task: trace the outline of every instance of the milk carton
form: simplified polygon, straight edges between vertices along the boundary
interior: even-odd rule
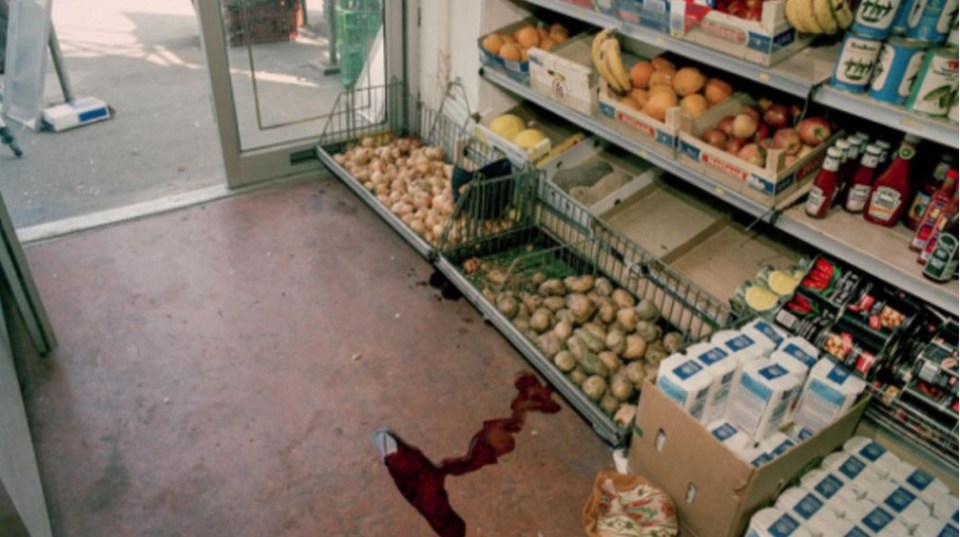
[[[813,537],[801,524],[794,516],[779,509],[773,508],[767,508],[761,510],[754,514],[751,520],[746,533],[746,537]]]
[[[943,495],[949,495],[950,491],[949,487],[944,483],[932,475],[904,461],[900,461],[899,463],[891,465],[888,478],[906,487],[920,496],[922,500],[932,505],[932,497],[938,494]]]
[[[744,367],[737,386],[734,390],[728,410],[728,419],[757,442],[765,439],[778,430],[783,423],[788,409],[800,390],[800,382],[782,366],[765,359],[749,363]]]
[[[711,376],[713,380],[708,393],[704,419],[709,423],[723,416],[727,409],[730,392],[739,369],[739,363],[725,351],[716,345],[705,343],[701,343],[692,346],[686,351],[687,355],[695,358],[707,371]]]
[[[792,336],[785,339],[779,347],[773,351],[770,357],[772,360],[782,365],[799,378],[800,382],[804,383],[810,370],[817,362],[819,355],[818,349],[813,345],[804,339],[796,336]]]
[[[818,432],[831,424],[851,408],[867,385],[864,381],[850,374],[846,368],[827,359],[817,361],[810,372],[794,416],[794,422],[801,426],[814,432]]]
[[[711,337],[710,342],[722,348],[732,357],[738,362],[741,369],[745,364],[762,357],[762,353],[763,347],[760,345],[751,337],[738,331],[728,330],[715,333]]]
[[[814,431],[794,423],[785,431],[787,435],[798,443],[800,443],[815,435]]]
[[[769,455],[771,460],[775,459],[790,449],[796,446],[798,443],[784,433],[776,432],[759,444],[759,448],[763,450]]]
[[[869,535],[898,536],[906,536],[910,534],[910,530],[894,514],[884,507],[875,504],[867,500],[860,500],[850,506],[845,519],[855,523]]]
[[[918,527],[921,522],[931,517],[932,510],[929,505],[922,502],[917,495],[903,487],[890,481],[884,481],[867,489],[866,494],[867,498],[875,503],[884,507],[898,517],[912,532]]]
[[[877,479],[883,480],[884,477],[873,472],[873,465],[859,458],[844,451],[840,451],[829,454],[825,457],[821,463],[821,468],[834,472],[842,476],[848,481],[854,481],[860,477],[863,473],[870,473]]]
[[[767,357],[782,343],[786,336],[780,329],[776,328],[773,324],[762,319],[756,319],[741,328],[741,333],[745,334],[755,341],[759,346],[760,352],[763,356]]]
[[[885,478],[889,475],[890,470],[894,468],[901,462],[899,458],[885,449],[884,447],[867,438],[858,436],[854,436],[844,443],[843,450],[848,453],[856,455],[865,462],[871,465],[871,471]]]
[[[798,487],[793,487],[783,491],[776,500],[775,507],[795,517],[816,537],[822,537],[826,535],[834,535],[833,532],[824,534],[821,523],[810,523],[818,515],[826,519],[838,519],[837,515],[833,511],[826,507],[824,501],[815,494]]]
[[[953,524],[932,518],[928,518],[922,521],[914,531],[913,534],[914,537],[958,537],[958,528]]]
[[[851,485],[841,477],[831,472],[821,469],[814,469],[801,477],[800,487],[807,491],[815,494],[824,501],[840,516],[844,517],[847,511],[847,505],[860,500]]]
[[[674,354],[663,361],[660,366],[657,381],[658,388],[666,395],[673,400],[691,416],[702,423],[706,420],[704,415],[710,389],[713,383],[713,378],[705,368],[695,358],[679,354]]]
[[[745,448],[751,443],[751,439],[746,435],[740,431],[731,423],[725,419],[721,419],[713,422],[706,427],[711,435],[723,444],[730,450],[735,451]]]
[[[749,444],[741,448],[733,450],[736,455],[742,460],[750,464],[754,467],[759,467],[771,460],[771,459],[768,453],[762,449],[753,445],[752,440]]]

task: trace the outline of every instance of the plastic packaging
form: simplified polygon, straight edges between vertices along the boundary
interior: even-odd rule
[[[761,510],[754,514],[751,520],[746,534],[751,537],[812,537],[809,531],[803,527],[799,520],[790,514],[775,508],[769,508]]]
[[[845,517],[847,506],[859,500],[853,487],[841,477],[824,469],[813,469],[800,478],[800,487],[812,493],[816,494],[830,506],[840,516]]]
[[[932,498],[936,495],[950,495],[950,488],[944,483],[932,475],[904,461],[898,463],[890,466],[888,478],[904,486],[922,496],[921,499],[926,501],[932,505]]]
[[[728,411],[728,417],[738,428],[758,442],[762,441],[777,431],[784,422],[787,412],[800,390],[800,384],[796,377],[792,375],[782,366],[767,360],[759,360],[746,365],[743,370],[737,385],[733,391]]]
[[[900,463],[900,459],[877,443],[867,438],[858,436],[854,436],[844,443],[843,450],[848,453],[856,455],[868,463],[872,463],[872,471],[882,477],[887,477],[892,469]]]

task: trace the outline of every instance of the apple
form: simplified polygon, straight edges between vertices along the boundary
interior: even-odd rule
[[[747,114],[751,116],[759,122],[761,118],[760,112],[757,108],[746,106],[748,107],[742,107],[738,113],[739,114]]]
[[[728,4],[727,8],[727,12],[732,15],[738,17],[742,18],[745,14],[747,10],[746,3],[742,0],[734,0]]]
[[[803,142],[815,147],[828,140],[832,134],[831,128],[828,122],[822,118],[816,117],[802,120],[797,126],[797,131],[800,137]]]
[[[745,16],[743,18],[750,21],[760,21],[762,16],[762,6],[755,6],[757,7],[749,8],[746,12]]]
[[[723,148],[729,136],[719,129],[711,129],[704,132],[702,136],[703,141],[718,148]]]
[[[740,139],[734,138],[729,138],[724,145],[723,149],[728,153],[736,155],[739,151],[746,143],[745,141]]]
[[[746,7],[749,9],[747,10],[759,7],[762,5],[762,0],[745,0]]]
[[[758,120],[750,114],[742,113],[735,116],[732,128],[733,136],[745,140],[750,138],[757,132],[758,126]]]
[[[802,147],[802,142],[800,136],[796,130],[791,128],[783,128],[778,130],[774,133],[773,140],[774,147],[783,150],[790,155],[797,155]]]
[[[721,120],[718,124],[717,128],[723,132],[728,136],[733,136],[733,125],[735,120],[735,116],[727,116]]]
[[[757,144],[746,144],[737,152],[737,156],[741,159],[749,163],[759,167],[764,167],[766,159],[766,152]]]
[[[765,123],[761,122],[757,125],[757,129],[751,140],[756,143],[759,143],[769,138],[770,136],[770,126]]]
[[[789,110],[785,106],[777,104],[771,104],[766,110],[763,116],[763,120],[770,125],[773,129],[782,129],[788,126],[790,122]]]

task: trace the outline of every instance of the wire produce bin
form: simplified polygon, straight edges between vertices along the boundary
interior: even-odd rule
[[[549,182],[526,175],[473,183],[461,197],[439,243],[437,266],[524,355],[527,360],[587,419],[600,437],[614,446],[623,445],[629,434],[628,428],[619,426],[544,354],[531,337],[535,334],[522,332],[495,304],[499,292],[528,288],[544,279],[586,275],[606,278],[614,285],[627,291],[637,299],[651,299],[661,313],[660,322],[663,329],[681,332],[684,342],[702,338],[733,319],[728,306],[673,270],[653,255],[606,225]]]
[[[316,153],[322,162],[416,250],[422,257],[431,258],[445,220],[433,224],[430,229],[413,226],[376,195],[374,186],[367,171],[359,171],[357,177],[348,170],[349,164],[345,159],[347,152],[365,144],[373,150],[400,139],[408,139],[419,144],[441,149],[447,166],[444,172],[446,179],[441,197],[449,204],[448,211],[452,213],[454,202],[450,181],[454,167],[476,176],[482,167],[504,158],[501,154],[472,137],[463,126],[456,123],[439,110],[426,105],[409,94],[405,82],[395,81],[387,84],[345,90],[338,96],[316,148]],[[438,195],[431,192],[431,199]]]

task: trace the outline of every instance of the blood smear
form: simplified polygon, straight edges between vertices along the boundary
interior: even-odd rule
[[[404,442],[399,436],[387,429],[379,429],[373,433],[372,440],[381,453],[384,462],[398,489],[407,501],[416,508],[439,537],[463,537],[466,533],[466,524],[450,505],[445,486],[446,475],[463,475],[497,462],[498,458],[514,450],[515,446],[514,434],[520,432],[525,422],[526,413],[532,411],[550,414],[560,411],[560,405],[550,397],[554,391],[548,386],[542,385],[532,373],[522,373],[515,382],[518,393],[511,404],[511,417],[485,421],[482,429],[473,436],[466,455],[456,458],[445,459],[438,465],[429,460],[419,449]]]

